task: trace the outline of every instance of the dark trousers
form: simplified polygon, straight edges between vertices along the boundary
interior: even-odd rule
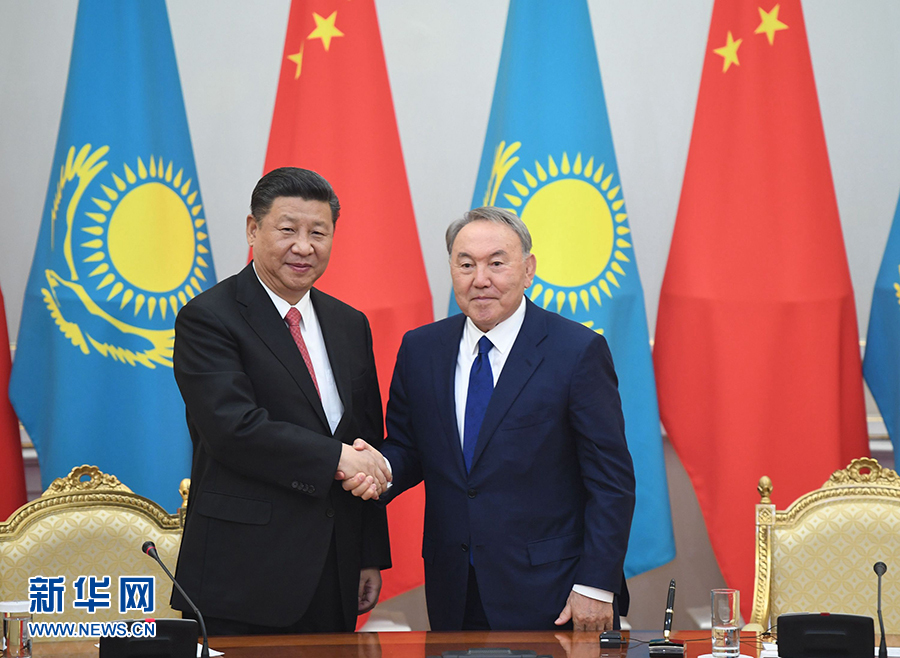
[[[352,632],[354,628],[347,628],[345,624],[341,598],[335,543],[333,535],[320,580],[308,608],[298,621],[286,627],[273,627],[248,623],[237,620],[211,617],[204,617],[208,636],[261,635],[296,634],[330,632]],[[183,618],[195,618],[192,613],[184,612]],[[259,587],[264,587],[266,583],[260,583]]]

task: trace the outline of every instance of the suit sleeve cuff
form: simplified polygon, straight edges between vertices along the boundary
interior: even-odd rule
[[[582,595],[586,597],[608,603],[613,603],[613,593],[605,590],[584,585],[576,584],[572,588],[574,592]]]

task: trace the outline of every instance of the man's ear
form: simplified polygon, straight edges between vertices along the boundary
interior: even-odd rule
[[[254,216],[251,214],[247,216],[246,225],[246,237],[248,245],[252,247],[256,239],[256,236],[259,226]]]
[[[525,265],[526,271],[526,283],[525,287],[528,288],[532,283],[536,270],[536,257],[532,252],[526,259]]]

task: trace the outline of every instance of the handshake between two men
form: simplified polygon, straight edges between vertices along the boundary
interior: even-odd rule
[[[342,445],[342,449],[335,480],[343,480],[343,488],[363,500],[376,499],[386,491],[392,478],[391,469],[381,453],[361,438],[357,438],[351,446],[346,444]]]
[[[603,335],[530,302],[525,293],[536,272],[529,229],[516,214],[491,206],[470,211],[449,226],[445,235],[455,300],[463,313],[407,332],[398,351],[385,423],[391,436],[378,450],[355,436],[380,437],[383,429],[371,329],[363,314],[312,286],[328,266],[340,203],[330,184],[316,172],[285,166],[266,173],[252,193],[245,234],[254,259],[243,271],[200,293],[179,311],[175,324],[173,371],[185,404],[193,448],[191,504],[187,514],[175,577],[205,615],[210,635],[234,635],[353,631],[359,614],[376,604],[381,587],[380,571],[391,566],[386,514],[375,506],[329,495],[332,476],[360,499],[390,498],[429,476],[422,543],[430,627],[434,631],[542,629],[571,622],[575,630],[604,630],[615,626],[615,602],[625,614],[628,599],[622,571],[634,504],[634,479],[612,359]],[[192,607],[175,591],[172,606],[189,614]],[[336,467],[331,437],[342,442]],[[260,545],[266,548],[266,560],[257,560]],[[264,509],[268,522],[256,524]]]
[[[357,437],[352,445],[343,445],[335,480],[343,480],[342,487],[363,500],[376,499],[388,489],[392,478],[390,464],[379,451],[362,439]],[[572,622],[574,630],[609,630],[617,625],[616,615],[611,600],[613,594],[594,589],[592,593],[588,592],[588,588],[576,585],[569,594],[563,608],[553,623],[558,626]]]

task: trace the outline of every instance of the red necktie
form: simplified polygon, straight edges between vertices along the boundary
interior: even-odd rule
[[[300,352],[315,386],[320,398],[321,397],[313,365],[306,345],[301,333],[300,324],[302,318],[301,314],[296,308],[291,307],[284,318],[289,327],[290,332]]]

